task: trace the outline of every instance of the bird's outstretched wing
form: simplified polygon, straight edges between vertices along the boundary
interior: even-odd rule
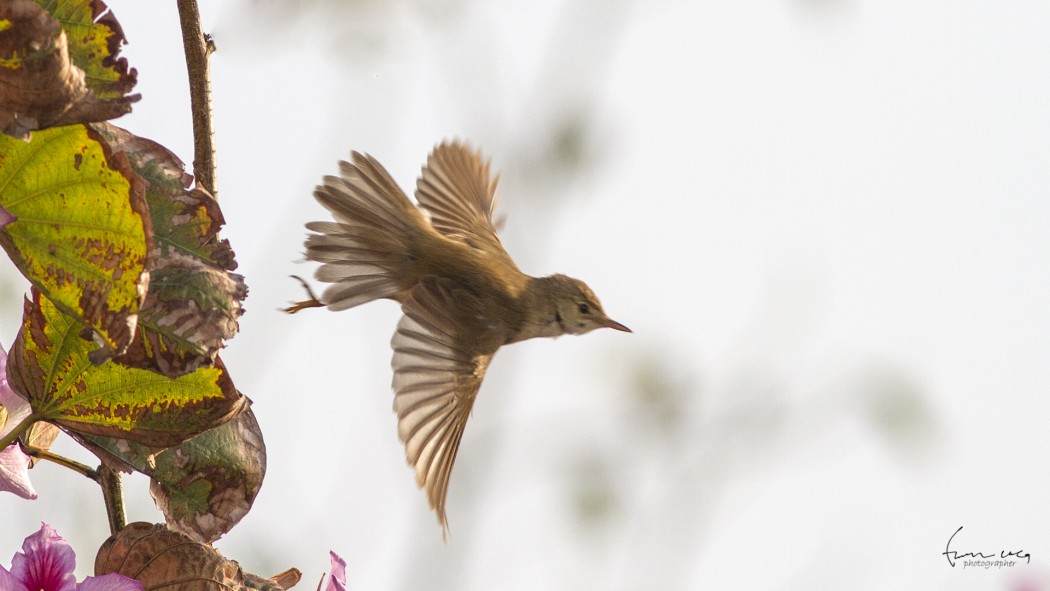
[[[483,160],[479,151],[473,151],[463,144],[452,142],[445,142],[435,147],[430,154],[418,180],[415,194],[419,206],[429,214],[431,225],[439,232],[450,239],[457,240],[502,259],[510,265],[514,264],[500,242],[492,217],[497,204],[495,193],[499,177],[490,177],[489,163]]]
[[[398,433],[405,445],[407,462],[415,469],[417,483],[426,493],[430,505],[443,527],[447,529],[445,504],[450,475],[469,414],[494,350],[486,353],[478,350],[476,341],[464,337],[474,316],[467,311],[477,309],[475,296],[457,288],[451,280],[427,276],[422,279],[402,305],[403,316],[392,339],[394,408],[398,416]]]

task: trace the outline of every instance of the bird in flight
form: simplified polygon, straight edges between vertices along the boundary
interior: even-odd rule
[[[450,476],[469,414],[491,359],[501,346],[531,338],[581,334],[603,327],[632,332],[606,315],[597,297],[583,281],[559,274],[535,278],[520,271],[500,242],[493,220],[497,182],[479,152],[457,142],[446,142],[434,147],[416,183],[416,207],[382,166],[370,155],[353,152],[350,162],[340,162],[340,176],[326,176],[313,195],[333,216],[334,220],[307,223],[306,258],[321,263],[315,278],[331,285],[317,298],[304,281],[309,298],[284,309],[291,314],[312,306],[342,311],[382,297],[400,302],[403,314],[392,339],[394,408],[407,459],[442,526],[447,532],[446,497]]]

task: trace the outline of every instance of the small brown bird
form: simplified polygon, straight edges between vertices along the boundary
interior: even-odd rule
[[[306,257],[322,264],[316,273],[317,280],[332,283],[318,300],[307,288],[310,298],[285,309],[292,314],[304,308],[326,306],[335,312],[381,298],[400,301],[403,314],[392,339],[394,408],[398,416],[398,433],[406,448],[406,457],[442,526],[447,529],[445,504],[450,475],[471,408],[491,359],[500,346],[536,337],[556,337],[565,333],[582,334],[603,326],[631,333],[627,327],[607,317],[595,295],[582,281],[560,274],[539,278],[522,273],[502,246],[493,223],[497,179],[489,176],[489,165],[479,154],[456,142],[435,146],[415,187],[418,210],[374,158],[353,151],[351,163],[340,162],[340,177],[327,176],[313,194],[337,221],[307,223]]]

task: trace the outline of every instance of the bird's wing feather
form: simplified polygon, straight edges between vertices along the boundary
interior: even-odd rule
[[[418,180],[415,196],[420,207],[429,213],[431,225],[439,232],[450,239],[457,240],[501,258],[507,263],[514,265],[498,238],[493,216],[497,203],[495,194],[498,178],[490,176],[489,163],[483,160],[479,152],[470,150],[467,146],[454,142],[437,145],[430,154]]]
[[[340,176],[325,176],[323,185],[317,187],[314,194],[316,199],[333,214],[335,221],[307,223],[307,228],[315,233],[308,236],[306,242],[306,257],[322,263],[316,273],[318,280],[330,283],[320,300],[332,310],[343,310],[375,299],[395,297],[407,288],[403,279],[405,268],[413,264],[410,250],[415,236],[426,226],[422,216],[379,162],[370,156],[353,151],[351,162],[340,162]]]
[[[426,492],[430,506],[436,511],[440,523],[447,529],[445,505],[449,479],[466,423],[492,354],[472,351],[469,339],[461,338],[466,327],[456,318],[464,318],[462,311],[474,308],[471,294],[454,288],[451,280],[425,276],[402,305],[403,316],[392,339],[394,408],[398,416],[398,433],[405,445],[407,462],[414,468],[418,485]]]

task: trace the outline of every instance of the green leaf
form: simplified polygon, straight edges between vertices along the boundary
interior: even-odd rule
[[[37,132],[29,143],[0,135],[0,206],[16,218],[0,229],[0,243],[22,273],[61,309],[98,333],[106,350],[101,355],[123,351],[132,340],[134,327],[148,280],[149,249],[152,242],[141,183],[122,154],[112,154],[94,132],[81,124]]]
[[[32,301],[26,302],[22,327],[15,341],[9,361],[9,379],[13,387],[29,400],[32,411],[39,419],[55,423],[68,431],[127,439],[156,448],[170,447],[236,416],[247,408],[248,400],[237,392],[221,362],[174,379],[146,370],[130,368],[111,362],[96,367],[88,358],[97,345],[78,336],[81,329],[77,321],[64,313],[34,290]]]
[[[192,177],[185,172],[183,163],[164,147],[109,124],[94,125],[114,151],[126,154],[132,168],[146,183],[146,196],[154,237],[150,288],[140,312],[137,335],[129,350],[115,360],[130,366],[158,370],[166,375],[175,376],[209,364],[227,340],[236,334],[243,309],[241,303],[248,292],[241,275],[230,272],[237,267],[234,254],[227,241],[217,238],[224,221],[216,199],[202,189],[189,187]]]

